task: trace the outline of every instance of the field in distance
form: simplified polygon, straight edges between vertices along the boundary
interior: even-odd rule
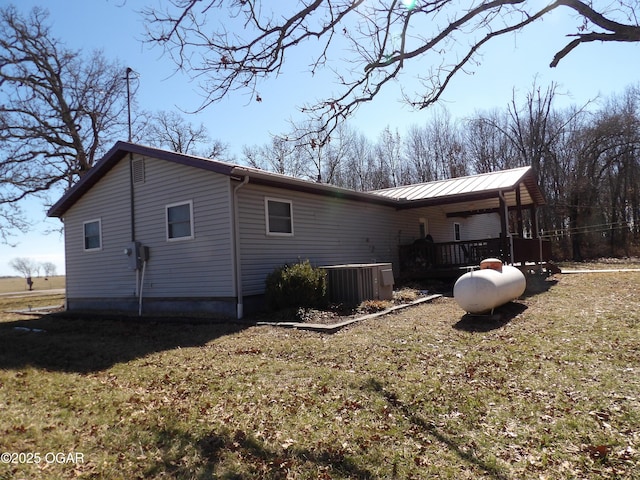
[[[53,276],[49,277],[33,277],[33,291],[41,291],[65,288],[65,276]],[[28,291],[28,287],[25,277],[0,277],[0,294],[4,293]]]

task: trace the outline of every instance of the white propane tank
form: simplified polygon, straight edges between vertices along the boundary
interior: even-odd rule
[[[517,298],[523,294],[526,288],[526,280],[523,273],[517,268],[502,264],[500,259],[485,259],[480,263],[481,269],[464,274],[455,283],[453,292],[454,298],[460,307],[469,313],[478,314],[491,311],[495,308]]]

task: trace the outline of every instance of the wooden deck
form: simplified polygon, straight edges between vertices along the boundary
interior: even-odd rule
[[[400,274],[406,278],[420,278],[453,276],[468,268],[477,267],[482,259],[489,258],[498,258],[506,263],[543,262],[550,260],[551,248],[550,242],[537,239],[512,238],[507,240],[499,238],[438,243],[428,242],[416,242],[410,245],[399,246]]]

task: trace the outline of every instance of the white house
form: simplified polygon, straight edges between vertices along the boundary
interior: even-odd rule
[[[283,264],[308,259],[315,265],[391,262],[396,275],[403,274],[401,263],[414,255],[426,235],[438,249],[426,269],[477,262],[477,254],[500,253],[509,260],[518,261],[517,241],[536,234],[534,207],[545,203],[530,167],[365,193],[222,162],[119,141],[92,169],[51,208],[48,215],[64,221],[68,310],[138,311],[143,301],[145,312],[210,312],[238,318],[261,303],[267,274]]]

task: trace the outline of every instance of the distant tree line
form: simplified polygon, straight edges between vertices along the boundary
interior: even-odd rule
[[[623,93],[593,104],[562,109],[553,108],[558,93],[556,84],[543,89],[535,85],[521,102],[514,95],[507,108],[477,113],[467,119],[455,120],[445,110],[441,110],[422,125],[414,125],[403,133],[388,127],[373,141],[344,123],[336,129],[328,142],[315,142],[313,138],[304,138],[305,127],[299,127],[294,142],[283,136],[275,136],[268,145],[244,147],[242,161],[259,168],[364,191],[531,165],[548,203],[540,212],[539,225],[543,235],[553,241],[555,258],[580,260],[603,256],[631,256],[640,253],[640,86],[630,86]]]
[[[327,130],[319,119],[295,126],[292,133],[274,137],[264,146],[244,146],[239,162],[277,172],[360,190],[369,190],[528,165],[533,166],[548,204],[540,213],[539,224],[544,235],[554,241],[556,259],[633,255],[639,253],[640,221],[640,89],[637,85],[596,105],[555,109],[556,84],[543,89],[535,85],[522,101],[514,97],[507,108],[478,113],[466,119],[454,119],[442,110],[421,125],[414,125],[404,133],[387,126],[373,141],[344,121]],[[54,188],[57,195],[84,175],[116,139],[121,139],[129,129],[133,141],[180,152],[233,161],[224,142],[210,138],[204,124],[192,124],[176,113],[140,111],[135,102],[136,81],[121,64],[107,61],[99,51],[88,55],[70,50],[50,34],[47,11],[36,7],[26,16],[10,5],[0,9],[0,221],[0,242],[8,243],[12,232],[30,227],[19,207],[24,199],[36,196],[45,200]],[[131,126],[126,123],[129,100],[134,112]]]
[[[21,274],[26,280],[29,290],[32,290],[33,286],[33,277],[39,276],[42,270],[46,281],[50,277],[56,275],[57,269],[56,265],[51,262],[38,262],[30,258],[22,257],[16,257],[9,262],[9,266],[17,272]]]

